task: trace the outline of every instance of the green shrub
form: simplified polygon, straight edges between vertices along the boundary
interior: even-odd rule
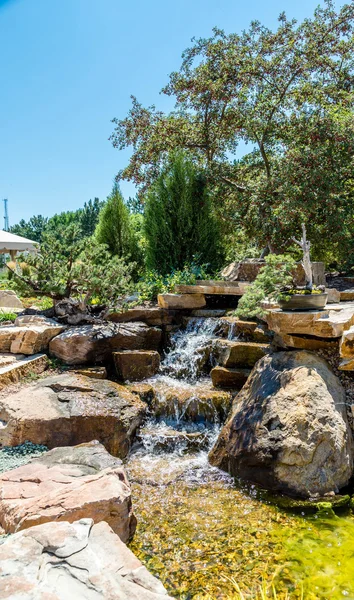
[[[293,285],[293,273],[296,263],[295,259],[289,255],[280,255],[270,254],[265,259],[265,266],[261,268],[259,273],[256,279],[249,287],[246,292],[241,298],[235,313],[236,316],[249,319],[261,316],[264,312],[259,304],[266,299],[275,301],[284,298],[284,287]]]
[[[153,270],[147,271],[145,275],[138,284],[139,300],[140,302],[147,301],[152,301],[156,300],[158,294],[169,293],[174,291],[176,285],[193,285],[199,279],[208,279],[213,276],[208,272],[208,265],[200,265],[196,262],[184,265],[183,270],[173,270],[169,275],[164,276]]]

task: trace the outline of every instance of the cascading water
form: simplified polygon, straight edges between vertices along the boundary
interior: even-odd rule
[[[201,367],[205,361],[206,355],[210,349],[211,340],[215,337],[215,332],[218,326],[218,319],[210,318],[191,318],[185,330],[180,330],[173,336],[171,348],[161,365],[161,373],[168,375],[178,380],[182,379],[189,382],[195,382],[200,374]]]
[[[154,390],[154,399],[151,406],[153,415],[139,434],[140,445],[135,450],[141,458],[143,454],[148,456],[151,462],[153,454],[160,458],[163,454],[170,463],[187,452],[194,454],[199,453],[198,462],[207,464],[207,451],[214,442],[219,431],[221,418],[226,414],[230,403],[230,394],[213,391],[210,379],[203,372],[204,365],[208,362],[213,338],[218,325],[217,319],[209,318],[191,318],[185,329],[178,330],[171,340],[171,347],[161,364],[160,373],[149,380]],[[219,402],[215,404],[215,397]]]

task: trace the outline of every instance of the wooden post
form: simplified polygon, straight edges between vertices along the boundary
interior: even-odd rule
[[[310,251],[311,243],[307,240],[306,235],[306,228],[304,222],[302,225],[302,231],[303,233],[301,241],[297,240],[293,237],[293,241],[301,247],[303,251],[303,259],[302,263],[305,273],[305,282],[306,288],[312,291],[313,285],[313,278],[311,262],[310,255]]]

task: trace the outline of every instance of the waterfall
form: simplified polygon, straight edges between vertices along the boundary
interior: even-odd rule
[[[218,326],[218,320],[214,318],[191,318],[185,330],[179,330],[173,337],[170,351],[167,354],[161,365],[161,373],[177,379],[182,379],[189,382],[195,382],[209,356],[211,340],[215,337],[215,332]]]
[[[214,443],[231,404],[231,395],[227,392],[214,389],[206,368],[209,363],[212,342],[220,331],[220,320],[216,318],[190,318],[185,329],[180,329],[173,335],[170,348],[162,362],[159,373],[147,381],[154,390],[154,398],[150,404],[150,417],[138,434],[138,441],[133,448],[128,467],[132,477],[141,477],[154,480],[157,485],[163,485],[166,481],[167,474],[177,473],[185,479],[200,477],[220,477],[219,471],[208,464],[208,452]]]

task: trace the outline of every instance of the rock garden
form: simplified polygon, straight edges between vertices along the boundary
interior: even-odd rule
[[[229,34],[216,27],[209,38],[194,38],[162,92],[177,103],[169,114],[143,105],[132,95],[132,107],[124,118],[114,118],[110,142],[129,159],[114,179],[112,191],[104,202],[96,198],[77,210],[23,220],[2,234],[0,280],[0,599],[37,600],[225,600],[336,600],[354,597],[354,328],[353,153],[354,9],[349,3],[337,9],[331,0],[326,0],[302,23],[281,14],[274,32],[254,20],[247,30]],[[124,199],[119,180],[135,186],[137,196]]]

